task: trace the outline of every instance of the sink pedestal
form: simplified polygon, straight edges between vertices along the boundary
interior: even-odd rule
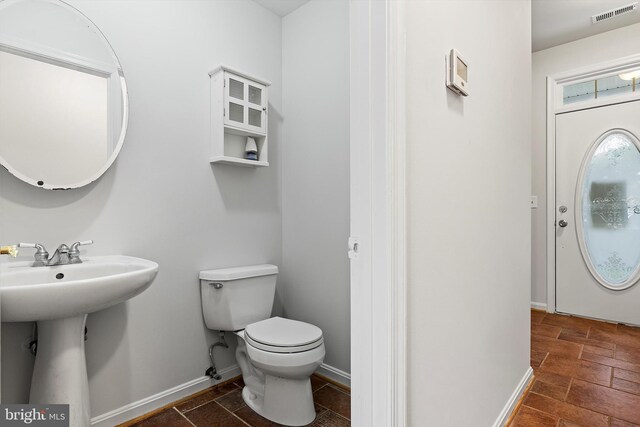
[[[30,403],[41,404],[69,404],[70,418],[70,427],[87,427],[90,423],[90,414],[88,380],[85,355],[84,332],[87,314],[62,319],[38,321],[38,337],[37,352],[32,379],[30,395]]]

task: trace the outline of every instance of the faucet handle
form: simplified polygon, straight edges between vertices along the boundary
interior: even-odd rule
[[[43,244],[35,243],[24,243],[20,242],[17,246],[21,248],[35,248],[36,250],[34,257],[35,261],[34,266],[40,266],[45,265],[48,260],[49,254]]]
[[[76,251],[80,250],[77,248],[80,246],[86,245],[90,245],[94,243],[93,240],[87,240],[85,241],[79,241],[72,244],[71,247],[70,251]]]
[[[93,244],[93,240],[88,240],[84,241],[79,241],[72,244],[70,249],[69,251],[69,255],[70,259],[69,262],[73,264],[78,263],[82,263],[80,256],[79,246],[88,245]]]
[[[37,243],[24,243],[20,242],[17,246],[21,248],[35,248],[36,250],[36,254],[41,254],[46,253],[48,257],[48,255],[47,251],[44,246],[44,245]]]

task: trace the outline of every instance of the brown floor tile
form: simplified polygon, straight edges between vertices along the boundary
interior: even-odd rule
[[[611,427],[640,427],[636,424],[633,424],[622,420],[614,419],[616,418],[611,418]]]
[[[328,384],[326,381],[320,378],[315,375],[313,375],[310,377],[312,392],[314,392]]]
[[[245,384],[242,378],[241,377],[239,378],[233,382],[235,385],[241,388],[244,388],[245,386]]]
[[[539,372],[535,375],[536,381],[537,381],[561,387],[568,388],[571,382],[571,378],[569,377],[552,373]]]
[[[572,342],[562,341],[547,337],[532,335],[531,338],[531,348],[533,351],[548,352],[552,354],[561,355],[577,359],[582,351],[581,345]]]
[[[350,421],[331,411],[325,411],[324,413],[317,415],[316,419],[308,426],[317,427],[346,427],[351,425]]]
[[[537,393],[529,393],[524,402],[524,405],[534,408],[566,420],[591,427],[609,427],[609,420],[607,416],[600,414],[584,408],[536,394]]]
[[[633,395],[628,393],[578,380],[574,380],[567,398],[567,402],[605,414],[610,415],[619,419],[637,424],[640,423],[640,396]]]
[[[244,423],[216,402],[210,402],[183,414],[198,427],[227,427],[241,426],[246,427]]]
[[[234,383],[230,383],[220,386],[215,386],[208,391],[196,397],[181,404],[175,407],[181,412],[185,412],[193,409],[199,406],[214,400],[230,392],[239,389]]]
[[[165,427],[169,426],[176,427],[192,427],[190,423],[181,415],[174,408],[170,408],[158,414],[137,423],[130,427]]]
[[[633,382],[640,383],[640,373],[626,370],[618,368],[614,368],[614,378],[618,378]]]
[[[216,399],[216,402],[222,406],[230,412],[234,412],[239,409],[246,405],[242,396],[242,389],[239,388],[223,396]]]
[[[623,391],[634,394],[640,395],[640,384],[615,377],[612,379],[612,383],[611,387],[617,390]]]
[[[568,387],[563,387],[546,383],[536,380],[536,381],[531,389],[531,393],[532,392],[549,397],[562,401],[563,401],[568,391]]]
[[[323,387],[314,393],[314,401],[318,404],[350,420],[350,396],[347,394],[330,384],[324,387]]]
[[[609,386],[611,377],[612,369],[611,367],[585,360],[576,360],[558,355],[550,354],[545,360],[540,369],[541,372],[552,373],[560,375],[572,377],[599,384]]]
[[[585,344],[583,347],[583,352],[587,352],[590,353],[607,357],[614,357],[614,351],[613,349],[603,348],[595,346]]]
[[[570,337],[582,339],[587,339],[589,329],[588,327],[586,331],[578,331],[567,328],[562,328],[561,335],[564,337]],[[559,339],[563,339],[565,338],[561,338]],[[570,338],[569,341],[571,341]]]
[[[530,408],[526,406],[522,406],[510,427],[555,427],[558,421],[558,417]]]
[[[534,324],[540,324],[544,318],[547,313],[543,311],[537,310],[531,310],[531,323]]]
[[[640,372],[640,365],[633,364],[628,362],[603,356],[596,355],[586,352],[582,352],[581,359],[585,360],[608,366],[615,367],[635,372]]]
[[[531,324],[531,334],[545,336],[553,338],[557,338],[562,330],[560,326],[541,324]]]
[[[615,352],[615,358],[621,360],[636,364],[640,364],[640,348],[631,347],[622,345],[617,345]]]

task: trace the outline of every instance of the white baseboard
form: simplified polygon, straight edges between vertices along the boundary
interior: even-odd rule
[[[326,377],[341,384],[350,388],[351,384],[350,374],[326,364],[323,363],[317,370],[316,373]]]
[[[545,303],[533,302],[532,300],[531,304],[531,308],[534,309],[547,311],[547,304]]]
[[[511,415],[530,382],[533,377],[533,369],[529,367],[521,380],[499,415],[493,426],[494,427],[503,427]]]
[[[195,393],[219,383],[240,375],[240,370],[237,364],[221,370],[219,370],[222,380],[216,381],[207,376],[200,377],[185,383],[140,400],[129,404],[104,414],[95,417],[91,419],[91,425],[101,427],[112,427],[138,417]]]

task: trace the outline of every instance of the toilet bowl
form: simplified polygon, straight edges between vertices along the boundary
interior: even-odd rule
[[[244,402],[258,414],[274,422],[291,426],[302,426],[312,422],[316,415],[310,381],[311,374],[321,365],[325,355],[323,335],[320,328],[304,322],[270,316],[274,298],[277,267],[272,265],[252,266],[202,271],[200,275],[203,313],[207,327],[215,330],[234,331],[237,338],[236,359],[240,367],[245,385],[242,394]]]

